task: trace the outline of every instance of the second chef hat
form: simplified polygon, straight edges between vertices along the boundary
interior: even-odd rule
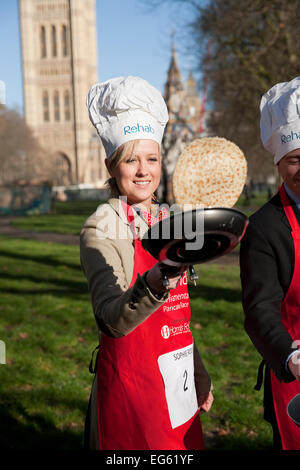
[[[300,148],[300,77],[297,77],[288,82],[279,83],[275,85],[267,92],[262,97],[260,106],[261,114],[261,119],[260,123],[262,143],[266,149],[274,155],[274,163],[277,164],[283,156],[295,149]]]

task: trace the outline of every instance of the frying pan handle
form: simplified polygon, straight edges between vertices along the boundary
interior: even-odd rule
[[[160,267],[162,278],[162,282],[164,287],[168,287],[170,284],[168,277],[168,274],[178,275],[183,273],[183,268],[181,267],[175,266],[171,266],[165,265],[162,263],[160,263]]]
[[[165,266],[163,265],[162,264],[160,268],[162,276],[162,281],[163,287],[168,287],[170,284],[167,274],[168,272],[167,268],[163,267]]]
[[[168,287],[170,283],[169,284],[168,274],[169,270],[170,272],[170,267],[167,267],[162,264],[161,264],[160,268],[162,276],[162,282],[164,287]],[[189,265],[190,279],[192,282],[193,280],[195,287],[196,285],[196,281],[198,278],[198,276],[195,271],[193,265]]]
[[[193,281],[195,286],[196,286],[196,280],[198,279],[198,275],[196,273],[194,269],[194,266],[193,265],[189,265],[190,276],[190,280]]]

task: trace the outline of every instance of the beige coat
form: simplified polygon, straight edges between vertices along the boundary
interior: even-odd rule
[[[89,217],[84,224],[80,234],[80,249],[81,265],[87,279],[94,313],[98,327],[100,343],[103,333],[115,337],[121,337],[132,331],[160,307],[169,297],[168,292],[160,301],[149,289],[144,278],[146,273],[138,276],[134,285],[130,287],[134,266],[134,243],[131,230],[125,214],[118,198],[111,198],[107,203],[99,206],[96,212]],[[211,386],[210,378],[201,360],[198,350],[194,344],[195,383],[197,396],[207,394]],[[135,216],[134,222],[137,234],[141,239],[148,228],[146,223],[134,210]],[[153,206],[152,211],[156,210],[157,206]],[[96,395],[94,390],[92,395]]]

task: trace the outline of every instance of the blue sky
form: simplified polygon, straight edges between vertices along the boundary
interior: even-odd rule
[[[171,52],[171,32],[173,27],[179,65],[184,80],[193,65],[193,58],[189,53],[185,36],[186,30],[182,27],[193,17],[190,8],[179,6],[175,1],[170,7],[170,2],[154,9],[150,9],[145,0],[96,0],[97,37],[98,47],[98,75],[99,81],[122,75],[137,75],[147,80],[162,92],[167,76]],[[14,108],[23,114],[23,96],[21,50],[18,11],[18,0],[0,0],[0,80],[4,80],[6,87],[6,105],[10,108]]]

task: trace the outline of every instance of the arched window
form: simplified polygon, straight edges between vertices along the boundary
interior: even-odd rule
[[[53,26],[51,28],[51,42],[52,56],[55,57],[57,56],[57,41],[56,32],[56,28],[57,27]]]
[[[68,42],[67,29],[66,25],[63,25],[62,28],[62,53],[64,57],[68,56]]]
[[[41,58],[45,58],[46,56],[46,33],[45,26],[41,26],[40,31],[40,46]]]
[[[54,101],[53,99],[54,107],[54,117],[55,121],[59,121],[60,119],[60,115],[59,98],[59,93],[56,89],[54,92]]]
[[[60,185],[67,185],[71,184],[72,180],[71,173],[71,164],[69,159],[65,154],[61,153],[57,153],[54,157],[55,182],[55,184]]]
[[[65,121],[70,121],[71,117],[70,104],[70,94],[68,90],[65,90],[64,95],[64,107],[65,117]]]
[[[45,91],[44,90],[42,99],[43,109],[43,118],[44,122],[49,122],[50,118],[49,111],[49,96],[47,91]]]

